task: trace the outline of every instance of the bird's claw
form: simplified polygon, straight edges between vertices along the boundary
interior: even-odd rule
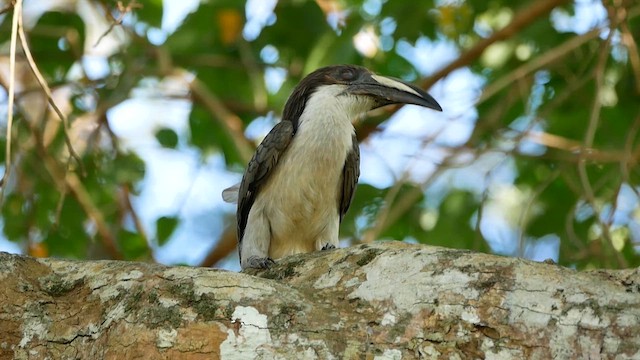
[[[321,249],[322,251],[327,250],[335,249],[336,247],[335,245],[327,243],[327,244],[324,245]]]

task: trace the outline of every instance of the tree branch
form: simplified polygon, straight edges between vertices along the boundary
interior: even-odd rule
[[[5,165],[2,179],[0,179],[0,185],[2,188],[0,192],[0,204],[3,203],[5,189],[9,178],[12,165],[11,145],[12,141],[13,110],[15,101],[15,64],[17,41],[17,35],[20,15],[22,10],[22,0],[16,0],[14,7],[14,12],[12,20],[12,26],[10,48],[9,76],[8,95],[6,143],[5,156]]]
[[[289,257],[279,261],[271,270],[249,274],[188,267],[167,267],[155,264],[108,261],[69,261],[53,259],[38,259],[0,253],[0,279],[0,309],[3,315],[0,328],[5,346],[0,347],[0,358],[95,358],[97,353],[112,359],[139,357],[147,359],[180,358],[351,358],[374,353],[386,358],[455,358],[556,359],[637,357],[640,352],[640,269],[580,272],[551,264],[398,242],[377,243]]]

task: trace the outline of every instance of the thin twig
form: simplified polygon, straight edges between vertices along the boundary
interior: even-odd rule
[[[474,226],[474,250],[479,251],[481,250],[481,245],[483,242],[487,245],[487,241],[482,233],[481,225],[484,214],[484,205],[488,201],[489,195],[489,178],[492,172],[487,170],[483,178],[483,188],[481,199],[480,198],[476,219]]]
[[[583,146],[585,149],[592,148],[596,131],[598,127],[602,105],[601,98],[601,91],[604,78],[604,74],[611,41],[614,31],[610,31],[609,35],[600,48],[600,52],[597,65],[595,70],[595,91],[591,113],[586,133],[585,133]],[[614,254],[619,266],[626,267],[628,262],[613,247],[608,225],[602,221],[599,210],[596,203],[596,197],[586,169],[586,160],[582,159],[578,164],[578,174],[583,190],[583,194],[587,202],[591,207],[594,212],[594,217],[596,222],[601,228],[603,237],[602,241],[609,252]],[[615,24],[611,24],[611,29],[613,29]]]
[[[132,0],[128,5],[123,5],[122,1],[117,1],[116,6],[120,14],[118,18],[114,18],[108,10],[109,9],[105,9],[105,12],[111,16],[112,22],[109,27],[96,41],[93,47],[97,47],[102,40],[104,38],[117,26],[121,25],[123,21],[125,16],[133,10],[137,8],[141,8],[144,6],[136,2],[136,0]]]
[[[131,193],[129,184],[123,184],[121,187],[123,199],[125,205],[131,217],[135,227],[138,232],[148,245],[150,245],[146,231],[137,213],[133,207],[131,200]]]
[[[509,73],[488,85],[484,90],[477,104],[482,103],[506,87],[514,83],[517,79],[521,78],[546,65],[556,61],[582,45],[595,38],[601,33],[602,29],[596,28],[582,35],[571,38],[565,42],[547,51],[542,55],[534,59],[523,64]]]
[[[30,129],[35,143],[36,149],[44,164],[45,168],[50,175],[56,186],[61,193],[69,191],[77,201],[87,216],[94,224],[105,248],[110,255],[112,259],[122,259],[123,257],[117,247],[117,242],[102,214],[91,198],[87,190],[74,172],[69,172],[61,168],[57,161],[52,155],[48,153],[43,143],[41,135],[38,128],[31,122],[26,122]]]
[[[12,165],[11,145],[12,135],[13,114],[15,91],[15,62],[17,42],[17,35],[20,16],[22,9],[22,0],[16,0],[12,22],[11,40],[10,49],[9,79],[8,100],[7,129],[6,135],[5,166],[3,177],[0,180],[0,186],[2,187],[0,191],[0,205],[3,201],[5,192]]]
[[[131,195],[130,184],[124,184],[121,186],[122,194],[122,199],[127,211],[131,217],[134,224],[135,229],[142,238],[147,245],[149,256],[153,262],[157,262],[153,253],[153,248],[143,224],[140,218],[135,210],[131,201]]]
[[[58,171],[54,169],[57,164],[53,158],[47,156],[45,159],[46,166],[53,172],[57,172],[58,175],[64,176],[64,182],[76,199],[87,215],[93,222],[96,226],[97,231],[103,241],[102,242],[113,259],[123,259],[122,255],[116,245],[117,242],[101,212],[97,207],[79,178],[74,172],[70,172],[65,176]],[[52,174],[53,178],[56,174]]]
[[[420,86],[424,89],[430,89],[435,83],[444,78],[457,69],[468,65],[472,63],[480,57],[486,48],[498,41],[504,40],[516,34],[524,28],[530,25],[541,17],[545,15],[558,6],[568,2],[568,0],[548,0],[544,1],[535,1],[528,7],[519,11],[508,25],[492,34],[492,35],[477,42],[476,45],[461,55],[455,60],[422,81]],[[358,139],[366,139],[372,132],[376,131],[376,126],[372,126],[371,122],[366,122],[366,126],[357,127]],[[399,110],[402,106],[397,106],[392,110],[388,111],[388,116]]]
[[[520,215],[519,222],[518,220],[519,226],[518,253],[518,256],[524,257],[525,243],[525,233],[527,229],[529,220],[529,216],[531,209],[534,205],[535,200],[539,197],[548,186],[559,177],[560,173],[560,169],[556,169],[553,173],[549,175],[547,179],[538,185],[533,193],[529,198]]]
[[[68,133],[69,129],[69,125],[68,120],[56,104],[53,99],[51,91],[47,83],[38,68],[34,60],[28,45],[22,22],[22,14],[19,14],[18,21],[18,34],[20,38],[23,51],[26,55],[27,61],[33,73],[46,95],[49,104],[54,110],[57,115],[60,119],[63,125],[63,131],[64,139],[70,155],[76,162],[78,164],[80,172],[84,177],[85,171],[81,159],[73,147]]]
[[[407,163],[400,178],[396,180],[391,188],[387,193],[382,203],[382,206],[377,215],[372,228],[365,232],[361,239],[362,243],[370,243],[377,239],[383,230],[383,227],[386,223],[393,204],[399,193],[402,187],[408,180],[415,163],[420,159],[415,155],[412,160]],[[442,132],[445,128],[443,127],[422,142],[421,147],[416,153],[416,154],[424,151],[428,145],[434,141]]]
[[[545,1],[533,1],[530,6],[519,11],[508,25],[492,34],[490,37],[482,39],[474,46],[455,60],[431,76],[424,80],[421,84],[424,89],[428,89],[435,84],[438,80],[443,78],[455,70],[470,64],[482,55],[486,48],[499,41],[507,39],[516,34],[521,30],[545,15],[558,6],[568,2],[568,0],[549,0]]]
[[[464,145],[449,148],[445,146],[440,147],[450,151],[449,155],[443,160],[441,165],[436,170],[428,179],[418,186],[410,189],[400,197],[398,201],[385,204],[385,213],[375,219],[373,228],[369,230],[364,234],[362,239],[376,237],[397,221],[403,215],[407,212],[420,197],[424,193],[424,189],[446,170],[451,168],[450,164],[450,160],[454,159],[457,155],[466,150],[467,145],[473,141],[475,135],[472,135]],[[492,127],[502,115],[496,113],[486,119],[481,123],[477,123],[473,133],[478,134],[480,127]],[[502,103],[507,107],[511,106],[515,98],[510,95],[507,101]],[[501,108],[495,107],[495,112],[499,112]],[[476,153],[474,158],[478,157],[480,153]]]
[[[251,84],[252,88],[254,106],[257,111],[262,112],[267,108],[267,101],[268,95],[265,86],[265,82],[259,65],[255,57],[256,52],[252,50],[249,43],[241,39],[238,43],[238,47],[241,60],[244,65],[244,69]]]
[[[56,206],[55,217],[53,224],[54,227],[57,227],[60,221],[61,215],[62,215],[62,211],[64,204],[65,199],[66,201],[66,196],[67,192],[66,187],[62,189],[61,188],[60,197]]]
[[[4,14],[10,11],[15,8],[15,4],[12,2],[10,2],[10,3],[1,9],[0,10],[0,15]]]
[[[624,151],[625,157],[620,163],[622,178],[623,181],[630,185],[631,190],[635,193],[636,197],[640,200],[640,193],[633,184],[630,184],[630,176],[629,169],[635,166],[638,160],[634,155],[633,146],[637,135],[640,130],[640,115],[638,115],[635,120],[628,132],[626,141],[625,142]]]
[[[382,233],[391,225],[397,222],[420,198],[424,194],[424,189],[434,182],[446,170],[450,169],[450,162],[466,148],[463,147],[457,147],[450,153],[427,179],[417,186],[410,189],[402,195],[399,199],[389,206],[389,210],[385,210],[384,218],[376,222],[371,230],[370,230],[373,234],[364,233],[363,238],[372,238]]]
[[[573,205],[570,211],[566,214],[564,223],[565,227],[565,233],[567,234],[567,238],[575,247],[578,251],[567,251],[569,255],[569,259],[576,260],[580,258],[580,254],[585,253],[587,248],[584,241],[581,241],[576,232],[574,224],[574,221],[576,217],[578,202],[573,204]],[[565,242],[561,240],[560,245],[562,246]]]
[[[621,37],[622,43],[627,47],[629,59],[635,79],[636,94],[640,95],[640,56],[637,44],[632,34],[626,21],[621,23]]]
[[[237,238],[236,229],[236,225],[225,228],[225,229],[219,239],[216,243],[210,250],[206,256],[201,262],[198,266],[205,267],[209,267],[214,265],[229,255],[233,251],[236,249]]]

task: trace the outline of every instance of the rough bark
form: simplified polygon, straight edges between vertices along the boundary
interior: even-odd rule
[[[462,251],[393,242],[372,244],[285,258],[272,269],[252,275],[209,269],[113,261],[74,261],[32,258],[0,253],[0,358],[32,359],[173,359],[250,358],[387,359],[437,358],[560,359],[587,358],[640,359],[640,270],[577,272],[557,265]]]

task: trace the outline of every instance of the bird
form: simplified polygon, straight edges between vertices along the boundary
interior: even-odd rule
[[[352,202],[360,173],[360,156],[359,147],[352,121],[368,111],[390,104],[411,104],[442,111],[441,107],[433,97],[417,86],[399,79],[378,75],[364,67],[353,65],[331,65],[317,69],[302,79],[292,92],[285,105],[280,122],[275,125],[258,146],[243,175],[241,182],[224,190],[222,196],[226,202],[237,202],[237,236],[241,269],[253,268],[264,269],[271,267],[277,259],[290,255],[332,249],[339,246],[339,227]]]

